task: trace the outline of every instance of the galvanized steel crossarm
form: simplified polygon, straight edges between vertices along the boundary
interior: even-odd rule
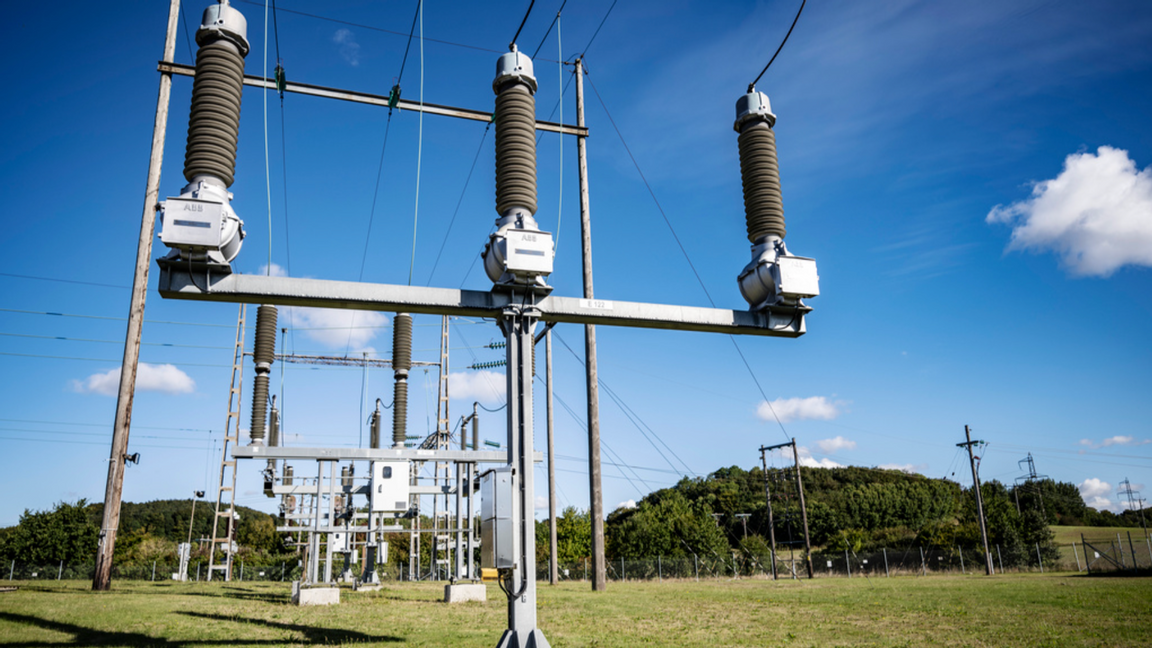
[[[195,278],[187,270],[169,267],[163,269],[159,292],[166,298],[228,302],[237,302],[447,315],[498,319],[506,307],[518,304],[520,299],[506,292],[465,290],[299,278],[233,274],[210,277],[198,274]],[[550,295],[535,303],[541,321],[781,337],[798,337],[804,333],[804,309],[797,311],[744,311],[619,301],[588,300]]]
[[[285,91],[314,96],[385,107],[389,107],[389,96],[333,88],[288,81],[284,87]],[[484,122],[492,122],[492,113],[470,109],[440,105],[426,102],[422,103],[404,99],[399,99],[394,106],[399,109]],[[588,137],[588,128],[537,120],[536,130]],[[158,68],[159,72],[191,77],[195,77],[195,66],[159,61]],[[252,75],[245,75],[243,81],[244,85],[274,90],[278,88],[275,79]]]
[[[233,449],[233,457],[240,459],[266,459],[336,461],[357,460],[390,460],[470,462],[479,463],[508,463],[508,451],[434,450],[423,450],[408,448],[318,448],[296,447],[240,446]],[[543,462],[543,453],[537,452],[534,456],[534,461]],[[310,485],[307,490],[299,492],[316,492],[316,485]]]

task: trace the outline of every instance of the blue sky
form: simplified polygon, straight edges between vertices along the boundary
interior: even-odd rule
[[[898,467],[969,483],[957,447],[967,423],[986,442],[980,475],[1011,483],[1028,451],[1042,474],[1080,485],[1087,502],[1118,511],[1117,485],[1125,477],[1152,497],[1152,355],[1146,338],[1152,312],[1152,47],[1152,7],[1132,2],[816,2],[807,6],[790,41],[757,88],[770,96],[774,110],[790,251],[818,259],[822,288],[802,339],[739,339],[739,345],[784,424],[778,425],[731,342],[718,335],[599,328],[600,377],[632,415],[603,391],[601,405],[605,458],[604,482],[607,510],[688,475],[759,463],[758,447],[796,437],[808,463]],[[0,240],[0,473],[10,495],[0,505],[0,525],[61,500],[102,500],[115,399],[105,393],[120,363],[168,4],[151,0],[110,11],[98,5],[31,6],[5,24],[0,161],[4,233]],[[735,277],[748,261],[733,106],[784,36],[798,4],[619,1],[588,50],[587,118],[595,287],[599,298],[743,309]],[[388,283],[412,283],[485,290],[490,284],[475,260],[494,223],[493,138],[480,123],[396,111],[381,165],[387,110],[294,95],[280,99],[248,87],[244,95],[234,203],[248,234],[235,268],[253,274],[271,264],[292,276]],[[213,483],[225,415],[237,306],[162,300],[152,272],[131,449],[143,458],[126,472],[124,499],[182,498]],[[398,76],[416,3],[283,1],[277,15],[280,56],[291,80],[385,94]],[[494,66],[528,5],[430,1],[400,81],[407,98],[491,110]],[[272,386],[282,398],[289,443],[358,446],[369,403],[391,400],[391,372],[276,365]],[[559,238],[553,284],[558,295],[579,295],[581,287],[575,140],[545,133],[538,148],[540,224]],[[555,32],[543,37],[561,2],[540,0],[524,28],[519,46],[536,57],[538,116],[548,118],[569,75],[555,63],[584,49],[612,4],[610,0],[570,1]],[[289,352],[321,354],[391,353],[391,316],[282,310]],[[493,323],[459,320],[451,328],[454,422],[477,400],[498,408],[502,378],[463,368],[502,356],[482,346],[501,336]],[[559,503],[588,506],[583,425],[557,404]],[[160,194],[179,193],[191,81],[174,79]],[[580,327],[556,328],[556,394],[579,416],[584,415]],[[435,417],[435,374],[415,371],[408,430],[424,434]],[[249,22],[248,74],[262,73],[265,45],[263,4],[237,3]],[[415,358],[435,361],[440,320],[418,316]],[[241,471],[241,504],[270,510],[253,465]],[[691,260],[690,267],[613,126],[614,121]],[[501,413],[482,416],[482,438],[504,438]],[[575,121],[572,88],[561,102],[564,122]],[[182,24],[175,60],[192,62]],[[183,8],[191,31],[207,2]],[[269,25],[267,73],[277,59]]]

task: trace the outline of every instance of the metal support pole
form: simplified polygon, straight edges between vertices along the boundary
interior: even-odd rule
[[[152,567],[151,581],[155,581],[155,579],[156,561],[154,559]],[[61,573],[62,571],[62,560],[61,562]],[[59,574],[58,576],[58,581],[59,579]]]
[[[811,546],[805,500],[798,454],[795,438],[792,438],[791,443],[794,454],[795,464],[795,473],[803,527],[805,544],[806,550],[805,555],[808,577],[810,579],[814,578],[811,556]]]
[[[505,576],[507,589],[511,594],[508,605],[508,627],[498,643],[498,648],[547,648],[549,644],[542,631],[537,628],[536,591],[536,562],[534,508],[533,386],[532,353],[534,344],[533,330],[537,322],[538,311],[533,306],[510,306],[504,312],[500,322],[506,336],[506,380],[508,433],[507,437],[508,461],[513,471],[513,489],[515,496],[513,511],[513,528],[519,531],[519,550],[515,566]]]
[[[1130,532],[1126,532],[1128,536],[1130,553],[1133,560],[1133,569],[1138,568],[1138,565],[1136,556],[1134,546]]]
[[[1122,567],[1127,568],[1126,561],[1124,557],[1122,540],[1120,535],[1117,531],[1118,552]]]
[[[331,529],[335,524],[335,501],[336,479],[335,475],[337,461],[329,461],[328,508],[326,527]],[[323,582],[327,584],[332,582],[332,578],[333,546],[331,533],[325,533],[325,565],[324,578]]]
[[[926,563],[925,561],[923,547],[919,547],[920,554],[922,566],[922,575],[926,576]]]
[[[997,557],[999,564],[1000,568],[1000,572],[1003,573],[1004,569],[1002,559],[1002,555],[1000,550],[1000,546],[998,543],[997,548]]]
[[[986,575],[993,575],[993,566],[989,547],[986,522],[983,507],[982,494],[974,455],[971,447],[980,441],[972,442],[969,426],[965,425],[966,442],[956,445],[960,447],[966,447],[969,455],[971,470],[973,475],[975,495],[985,559]]]
[[[93,580],[93,590],[104,591],[110,588],[112,560],[119,522],[125,464],[124,458],[127,452],[150,265],[171,87],[171,73],[161,73],[143,210],[119,385],[101,529],[99,537]],[[173,62],[179,12],[179,0],[171,0],[163,58],[165,62]]]
[[[699,582],[699,572],[698,557],[694,552],[694,564],[696,581]]]
[[[767,507],[771,554],[771,572],[773,580],[778,580],[776,561],[776,542],[774,530],[774,522],[768,471],[766,460],[766,456],[767,448],[762,446],[760,449],[762,461],[762,466]]]
[[[1080,560],[1076,548],[1076,543],[1072,541],[1072,546],[1075,560],[1076,560],[1078,572],[1082,571]]]
[[[884,564],[885,568],[885,573],[886,577],[890,577],[889,568],[887,559],[886,548],[882,548]]]
[[[554,585],[558,584],[558,552],[556,484],[555,475],[553,383],[553,363],[551,329],[545,331],[545,344],[546,370],[545,374],[546,392],[547,455],[548,492],[549,504],[550,572],[550,584]]]
[[[61,560],[59,564],[57,581],[61,580],[63,564],[63,560]],[[155,566],[156,562],[154,560],[153,564],[152,575],[152,581],[156,580],[155,579]]]
[[[662,581],[662,556],[658,556],[658,581]]]
[[[201,567],[202,563],[198,563],[197,568],[197,582],[201,581],[200,580],[200,575]]]
[[[957,548],[961,566],[962,574],[966,574],[965,570],[962,552],[961,546],[957,545]]]
[[[606,591],[606,574],[603,499],[601,480],[598,383],[595,325],[585,324],[585,365],[586,369],[589,457],[590,507],[593,572],[592,591]],[[586,136],[580,135],[577,140],[579,187],[580,201],[584,298],[591,301],[594,297],[593,284],[586,146]],[[577,128],[584,128],[585,120],[583,96],[583,62],[579,57],[575,63],[577,115]]]
[[[851,567],[849,557],[849,553],[846,548],[845,553],[846,572],[848,578],[851,578]]]
[[[1041,573],[1044,573],[1044,569],[1041,555],[1038,543],[1036,543],[1035,546],[1037,554],[1038,562],[1040,569]]]
[[[11,562],[10,568],[10,572],[9,581],[13,580],[14,572],[15,561],[14,558]]]

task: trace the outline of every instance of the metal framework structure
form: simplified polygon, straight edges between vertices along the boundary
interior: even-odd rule
[[[332,504],[336,494],[335,464],[341,460],[398,458],[419,461],[496,462],[506,464],[515,482],[512,521],[517,536],[515,566],[508,570],[508,626],[498,646],[545,648],[549,644],[536,624],[536,587],[533,462],[539,459],[533,447],[533,383],[532,354],[535,330],[539,324],[571,323],[585,325],[589,404],[589,437],[594,545],[602,560],[602,521],[600,514],[596,378],[594,325],[601,325],[794,338],[805,333],[804,316],[810,309],[799,302],[756,306],[756,310],[731,310],[593,299],[592,290],[586,150],[587,129],[583,126],[582,61],[576,61],[578,127],[535,121],[535,129],[577,136],[584,267],[584,298],[553,296],[543,282],[527,285],[498,283],[491,292],[232,274],[229,265],[214,263],[161,263],[160,293],[164,298],[481,317],[495,320],[505,335],[507,366],[507,450],[500,452],[402,448],[380,449],[287,448],[258,445],[232,448],[232,459],[314,459],[318,466],[314,494],[310,563],[319,561],[318,531],[337,532]],[[122,376],[134,376],[138,357],[129,352],[138,342],[153,230],[152,212],[157,202],[171,75],[194,76],[195,69],[172,62],[179,2],[171,1],[164,60],[160,62],[161,88],[133,295],[133,308]],[[285,91],[388,107],[388,97],[289,82]],[[493,120],[490,112],[404,102],[403,108],[484,122]],[[117,463],[127,438],[127,425],[118,414],[112,464]],[[328,513],[321,527],[320,505],[323,498],[325,463],[328,469]],[[274,89],[275,80],[247,75],[243,84]],[[129,381],[120,386],[130,394],[134,385]],[[282,485],[279,492],[304,492]],[[100,550],[111,554],[111,541]],[[602,580],[600,564],[594,577]],[[110,490],[116,476],[110,471]]]

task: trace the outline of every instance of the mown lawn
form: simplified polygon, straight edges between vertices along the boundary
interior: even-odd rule
[[[539,623],[553,646],[1143,646],[1152,644],[1152,577],[1089,577],[1072,574],[1013,574],[990,578],[972,575],[772,582],[765,580],[610,583],[608,593],[592,594],[583,582],[540,587]],[[123,646],[283,646],[327,645],[494,646],[506,622],[506,608],[496,587],[489,587],[490,602],[448,606],[439,601],[443,586],[431,583],[390,585],[378,593],[344,591],[341,605],[328,608],[300,608],[287,604],[288,586],[277,583],[115,583],[113,592],[92,593],[87,582],[16,583],[18,591],[0,593],[0,645],[39,646],[80,645]]]

